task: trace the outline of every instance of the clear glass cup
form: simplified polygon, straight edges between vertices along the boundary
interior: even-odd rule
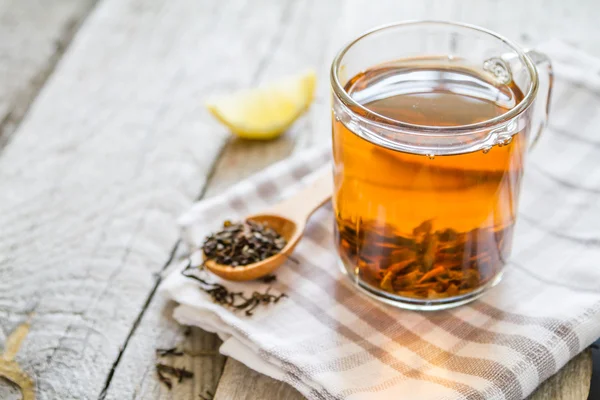
[[[548,116],[552,79],[551,63],[543,54],[523,50],[497,34],[469,25],[437,21],[401,22],[378,28],[364,34],[343,48],[334,59],[331,70],[333,129],[335,238],[342,268],[360,289],[380,300],[404,308],[427,310],[442,309],[467,303],[498,283],[510,252],[524,163],[527,151],[539,136]],[[538,68],[544,71],[541,83]],[[536,102],[539,92],[544,98]]]

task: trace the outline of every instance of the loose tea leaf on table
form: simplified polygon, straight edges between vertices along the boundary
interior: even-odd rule
[[[156,363],[156,369],[159,379],[162,383],[166,385],[169,390],[172,389],[173,384],[170,377],[174,377],[178,383],[181,383],[183,379],[192,378],[194,373],[183,368],[175,367],[161,363]]]
[[[211,260],[223,265],[229,265],[233,267],[242,266],[261,261],[274,255],[279,253],[286,245],[286,241],[281,235],[271,228],[264,224],[249,220],[237,223],[233,223],[230,221],[225,221],[222,230],[208,236],[203,244],[202,249],[206,260]]]
[[[172,389],[172,383],[170,379],[164,375],[164,374],[161,370],[157,368],[157,374],[160,381],[161,382],[170,390]]]
[[[157,356],[161,357],[172,356],[178,357],[179,356],[183,356],[184,354],[183,352],[179,350],[175,347],[171,348],[166,348],[168,349],[159,348],[155,350]]]

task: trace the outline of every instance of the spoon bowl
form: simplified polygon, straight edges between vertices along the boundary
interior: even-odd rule
[[[246,219],[267,225],[277,232],[286,240],[286,244],[282,250],[278,253],[261,261],[246,265],[233,267],[228,265],[223,265],[218,263],[213,260],[205,260],[205,267],[213,273],[225,279],[233,281],[245,281],[258,279],[271,273],[287,260],[296,246],[301,236],[302,232],[294,221],[288,219],[277,215],[263,214],[252,216]]]
[[[246,265],[233,267],[229,265],[223,265],[209,259],[205,259],[205,267],[213,273],[225,279],[233,281],[245,281],[258,279],[273,272],[288,260],[302,236],[307,220],[314,211],[330,199],[332,191],[332,174],[328,171],[320,174],[317,179],[293,196],[276,205],[271,209],[262,213],[247,217],[246,219],[265,224],[274,230],[286,240],[286,244],[280,252],[264,260]]]

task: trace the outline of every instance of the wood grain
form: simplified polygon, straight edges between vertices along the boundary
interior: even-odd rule
[[[267,377],[256,372],[248,368],[236,360],[230,358],[227,361],[223,374],[224,380],[221,381],[215,395],[215,400],[224,399],[249,400],[261,399],[273,399],[300,400],[305,398],[299,392],[292,387],[286,384]]]
[[[225,362],[225,357],[218,353],[219,340],[216,335],[207,333],[197,328],[187,329],[177,324],[171,317],[175,304],[157,297],[147,309],[142,322],[134,338],[130,341],[108,389],[105,399],[199,399],[199,394],[214,393]],[[193,378],[179,383],[173,383],[173,390],[169,389],[158,381],[154,366],[157,362],[184,368],[194,373]],[[175,346],[186,353],[181,357],[156,357],[155,348],[170,348]]]
[[[241,77],[243,82],[217,87],[224,91],[253,84],[257,84],[301,70],[324,58],[322,47],[316,46],[319,37],[315,31],[304,38],[303,32],[307,25],[323,26],[324,22],[334,11],[335,3],[325,4],[314,2],[311,8],[290,0],[276,2],[270,1],[254,1],[251,8],[247,3],[235,1],[216,8],[223,16],[223,23],[206,40],[212,42],[218,59],[226,50],[225,44],[237,48],[256,46],[262,52],[248,59],[244,66],[229,60],[229,74]],[[198,398],[208,390],[214,393],[223,367],[224,358],[186,357],[180,361],[194,370],[196,379],[178,384],[175,391],[169,391],[159,384],[153,371],[153,350],[159,342],[163,346],[172,346],[181,340],[179,329],[173,321],[167,318],[157,318],[157,314],[165,315],[167,302],[159,296],[153,296],[138,328],[133,335],[114,374],[105,399],[136,398],[141,399]],[[230,138],[226,150],[218,163],[203,195],[210,196],[223,190],[233,181],[238,180],[263,168],[267,165],[286,156],[294,147],[300,127],[308,125],[307,118],[303,118],[293,129],[277,141],[259,143]],[[197,330],[193,340],[204,342],[204,349],[217,350],[219,342],[215,335]],[[236,175],[228,175],[230,169]],[[224,45],[219,50],[218,44]]]
[[[330,113],[329,109],[330,95],[328,83],[328,65],[338,44],[344,40],[331,34],[340,22],[339,13],[344,4],[344,0],[308,0],[303,2],[292,2],[285,23],[278,40],[273,43],[269,58],[262,63],[263,68],[256,76],[255,84],[258,84],[308,68],[315,68],[318,76],[314,102],[306,115],[301,118],[279,139],[267,142],[256,142],[234,138],[230,139],[215,168],[215,172],[206,196],[212,196],[233,184],[259,171],[269,165],[285,158],[294,152],[330,140]],[[277,2],[272,0],[265,3],[266,9],[272,8]]]
[[[0,147],[0,151],[6,144],[33,100],[69,44],[80,23],[92,7],[96,0],[46,0],[42,3],[38,0],[0,0]]]
[[[32,328],[16,359],[35,380],[39,399],[96,399],[110,384],[111,373],[157,283],[155,275],[168,260],[179,233],[174,220],[197,197],[227,133],[203,113],[200,101],[215,88],[245,84],[254,71],[215,69],[215,65],[233,65],[236,58],[254,59],[267,46],[247,40],[225,52],[219,52],[237,27],[244,27],[244,33],[257,29],[250,21],[228,19],[232,8],[242,9],[246,3],[233,0],[217,10],[215,2],[110,0],[101,2],[86,21],[0,158],[0,275],[0,331],[9,332],[15,323],[33,310]],[[127,389],[135,392],[135,381]],[[211,36],[217,30],[222,36]]]

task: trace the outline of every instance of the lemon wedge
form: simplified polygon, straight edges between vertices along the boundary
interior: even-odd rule
[[[241,91],[214,99],[206,104],[211,114],[224,124],[237,136],[249,139],[266,140],[275,138],[282,134],[309,106],[313,100],[316,81],[315,72],[311,70],[305,73],[285,78],[259,88]]]

